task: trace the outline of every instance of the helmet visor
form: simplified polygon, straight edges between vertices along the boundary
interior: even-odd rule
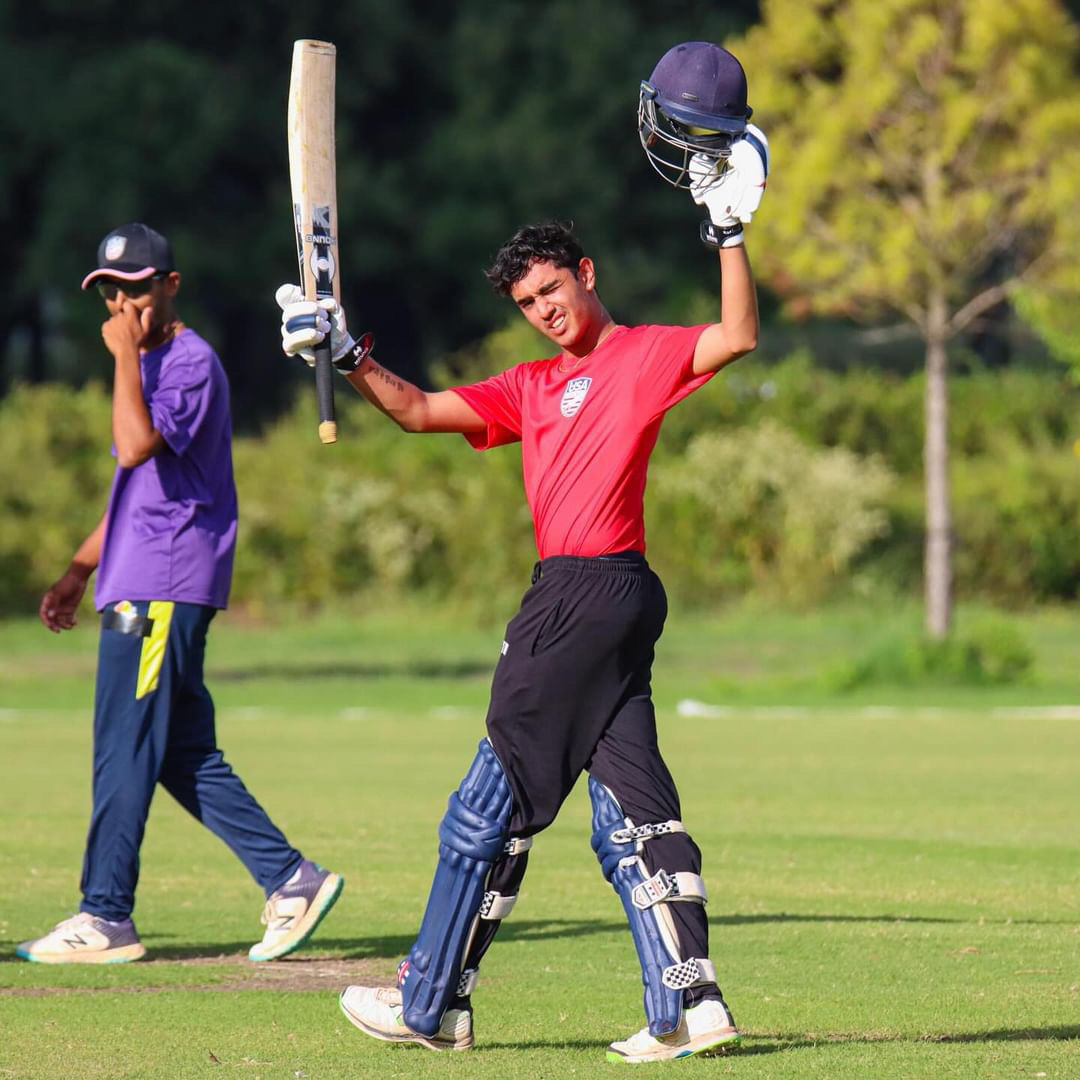
[[[690,189],[692,181],[689,171],[690,159],[697,153],[720,160],[729,158],[733,136],[745,130],[745,119],[690,115],[684,110],[678,110],[680,118],[672,117],[658,102],[656,91],[647,83],[643,82],[639,99],[638,122],[639,137],[644,151],[651,165],[664,180],[676,187]],[[720,122],[734,131],[720,129]],[[700,119],[702,124],[693,123]]]

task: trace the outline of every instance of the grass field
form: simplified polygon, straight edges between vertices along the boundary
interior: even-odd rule
[[[162,794],[150,815],[136,918],[150,957],[141,963],[103,968],[50,967],[17,961],[13,949],[74,911],[89,802],[89,709],[96,638],[91,626],[57,639],[29,622],[0,623],[0,817],[5,825],[0,868],[0,1077],[454,1077],[551,1079],[611,1075],[604,1046],[642,1026],[639,972],[618,901],[601,877],[588,843],[588,798],[580,784],[555,825],[538,840],[519,904],[485,962],[475,999],[478,1047],[453,1057],[369,1041],[340,1016],[335,995],[347,982],[389,982],[418,925],[433,868],[436,824],[483,731],[483,710],[502,628],[461,628],[444,617],[413,613],[252,625],[228,616],[212,629],[209,667],[227,756],[297,846],[347,876],[347,891],[308,949],[283,963],[249,966],[242,954],[260,935],[261,895],[229,853]],[[1080,1076],[1080,672],[1075,662],[1080,618],[1057,611],[1019,620],[1039,657],[1034,681],[1014,687],[876,687],[838,698],[818,674],[897,626],[913,624],[917,613],[839,609],[800,617],[741,610],[714,618],[673,616],[658,657],[655,682],[663,748],[681,787],[685,820],[704,852],[714,962],[746,1039],[734,1055],[639,1068],[711,1076],[893,1080]]]

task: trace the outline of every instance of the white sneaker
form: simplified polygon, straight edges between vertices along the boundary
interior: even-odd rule
[[[644,1063],[718,1052],[736,1045],[741,1038],[731,1014],[723,1002],[708,1000],[684,1010],[679,1026],[671,1035],[655,1037],[650,1034],[647,1027],[623,1041],[610,1044],[606,1057],[609,1062]]]
[[[438,1033],[430,1037],[414,1032],[404,1024],[402,994],[399,988],[373,988],[349,985],[342,993],[339,1000],[342,1011],[354,1025],[373,1037],[384,1041],[416,1043],[433,1050],[469,1050],[474,1044],[471,1010],[451,1009],[444,1014]]]
[[[261,941],[249,949],[249,959],[256,962],[268,961],[284,957],[304,945],[341,894],[344,884],[344,878],[312,863],[305,863],[291,881],[273,893],[266,902],[261,918],[267,929]]]
[[[48,934],[39,939],[23,942],[16,947],[16,954],[23,959],[44,963],[93,963],[97,964],[116,963],[138,960],[145,955],[146,950],[139,940],[132,919],[115,924],[87,912],[81,912],[61,922]]]

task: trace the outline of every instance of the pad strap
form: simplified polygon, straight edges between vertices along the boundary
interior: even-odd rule
[[[681,991],[699,985],[716,982],[716,976],[715,967],[711,961],[706,958],[691,958],[681,963],[670,966],[664,970],[662,977],[663,984],[673,990]]]
[[[657,836],[675,833],[685,833],[686,831],[681,821],[670,820],[666,822],[631,826],[615,830],[610,837],[611,841],[616,844],[640,843]]]
[[[533,837],[516,837],[508,839],[503,848],[503,853],[508,856],[514,856],[519,855],[531,849],[533,845]]]
[[[517,894],[506,896],[493,891],[489,891],[485,893],[478,912],[478,918],[488,920],[501,920],[510,914],[514,907],[518,898]],[[460,975],[456,989],[456,997],[466,997],[474,991],[478,981],[478,968],[474,968],[463,971]]]
[[[517,894],[511,895],[502,895],[492,890],[485,893],[478,912],[479,918],[487,920],[501,920],[510,914],[518,899]]]
[[[671,874],[660,868],[651,878],[634,888],[631,897],[633,905],[641,911],[661,902],[692,901],[706,904],[707,894],[703,878],[699,875],[688,872],[678,872]]]

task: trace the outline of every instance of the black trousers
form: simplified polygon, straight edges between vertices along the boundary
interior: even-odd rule
[[[659,750],[651,691],[651,671],[655,647],[664,625],[668,604],[662,584],[640,553],[627,553],[595,558],[557,556],[538,563],[520,610],[507,627],[503,652],[495,671],[487,723],[488,736],[508,777],[513,799],[510,836],[529,837],[551,824],[583,770],[610,789],[626,814],[636,825],[681,819],[678,791]],[[700,851],[689,835],[675,833],[649,839],[642,856],[650,871],[701,873]],[[703,906],[695,903],[671,904],[684,958],[708,956],[708,926]],[[526,870],[528,853],[504,857],[494,865],[488,888],[506,895],[516,893]],[[497,932],[498,922],[482,920],[465,960],[465,970],[475,968]],[[691,1003],[716,994],[699,988],[690,993]]]

